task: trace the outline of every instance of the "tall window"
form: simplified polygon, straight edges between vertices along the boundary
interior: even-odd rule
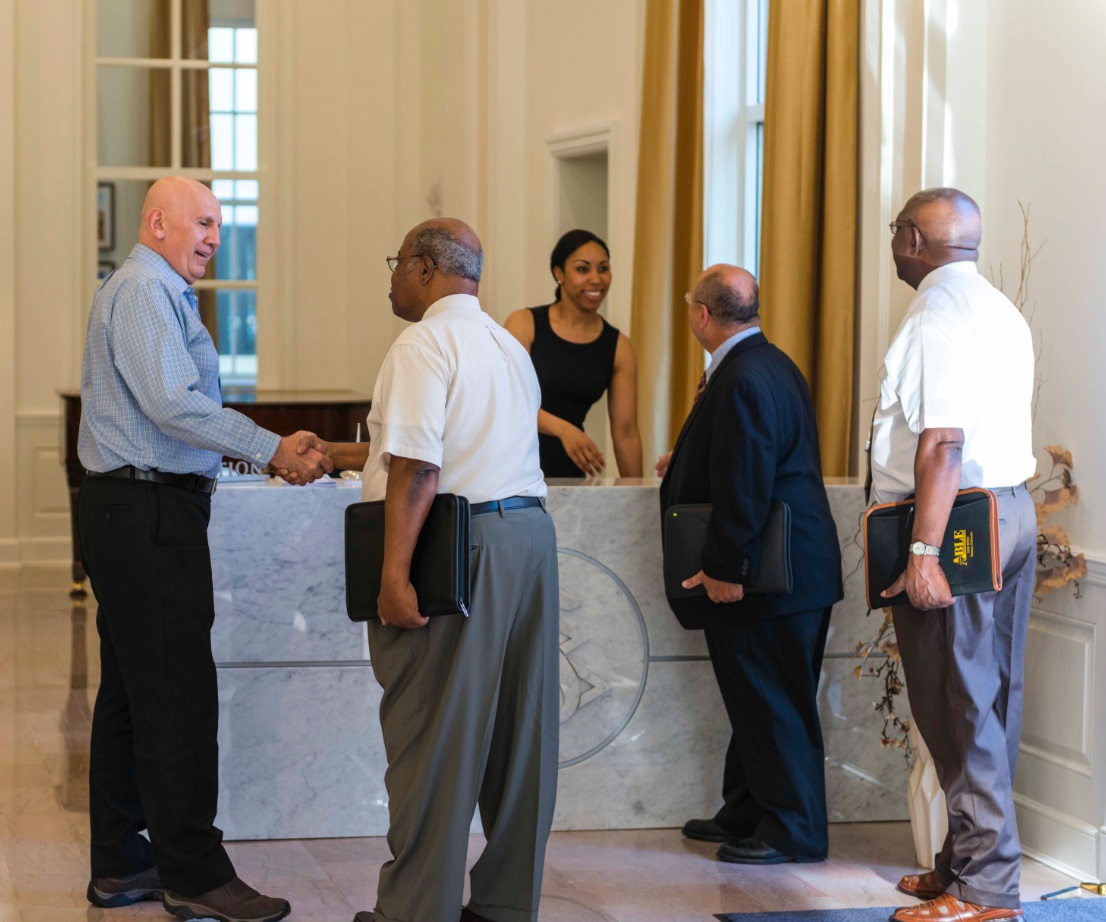
[[[195,283],[202,316],[219,351],[223,384],[254,384],[257,377],[256,341],[258,296],[262,284],[257,272],[257,236],[261,179],[258,167],[258,32],[255,19],[255,0],[96,0],[96,128],[97,240],[99,273],[102,277],[124,260],[137,240],[142,201],[151,183],[164,175],[181,174],[209,184],[223,209],[222,245],[204,278]]]
[[[706,262],[735,262],[758,275],[759,269],[764,137],[764,114],[769,0],[710,0],[707,7],[707,31],[705,103],[706,159],[705,168]]]

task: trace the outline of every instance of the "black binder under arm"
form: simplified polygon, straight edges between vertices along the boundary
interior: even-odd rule
[[[411,564],[411,581],[417,594],[420,613],[426,617],[454,614],[468,615],[470,599],[470,504],[466,498],[452,494],[438,494],[433,501],[417,542]],[[378,619],[377,599],[380,592],[384,552],[384,501],[354,503],[347,507],[345,518],[345,557],[347,614],[350,620],[359,622]]]

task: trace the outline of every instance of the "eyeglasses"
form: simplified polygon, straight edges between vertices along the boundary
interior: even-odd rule
[[[919,236],[925,241],[925,237],[918,226],[912,222],[908,221],[893,221],[888,226],[893,237],[898,234],[899,229],[906,227],[910,227],[918,230]]]
[[[405,256],[385,256],[384,260],[388,265],[388,269],[391,273],[396,271],[396,266],[399,265],[399,260],[420,260],[424,254],[420,253],[410,253]],[[434,263],[434,260],[429,261]]]
[[[708,304],[695,298],[693,292],[686,292],[684,296],[685,300],[688,305],[700,304],[707,309],[708,313],[712,313],[711,308]]]

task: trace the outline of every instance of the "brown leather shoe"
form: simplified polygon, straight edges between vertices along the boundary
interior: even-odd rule
[[[947,893],[916,906],[897,909],[890,917],[890,922],[1006,922],[1010,920],[1017,922],[1024,922],[1024,916],[1021,910],[982,906],[977,904],[963,901],[951,894]]]
[[[897,886],[898,891],[923,900],[933,900],[946,892],[947,886],[941,876],[935,869],[921,874],[903,876]]]
[[[182,920],[201,919],[213,919],[219,922],[277,922],[290,914],[290,905],[286,900],[264,896],[236,877],[221,887],[194,897],[186,897],[167,889],[164,894],[163,905],[166,911]]]
[[[162,900],[164,889],[156,867],[126,877],[116,878],[97,878],[90,880],[86,893],[87,899],[91,904],[100,908],[116,908],[147,900]]]

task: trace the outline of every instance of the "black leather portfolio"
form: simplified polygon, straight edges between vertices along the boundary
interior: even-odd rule
[[[450,494],[438,494],[433,501],[417,542],[411,565],[411,581],[417,594],[420,613],[426,617],[454,614],[468,614],[470,599],[470,506],[467,498]],[[378,619],[377,600],[380,590],[384,553],[384,501],[354,503],[347,507],[345,521],[345,554],[347,614],[350,620],[358,622]]]
[[[685,504],[670,507],[665,513],[664,526],[664,572],[666,595],[669,599],[675,599],[706,595],[706,589],[701,586],[690,589],[683,588],[682,581],[702,570],[701,552],[707,538],[708,525],[712,509],[711,504]],[[791,511],[787,504],[780,501],[772,501],[768,517],[760,538],[762,547],[759,570],[754,581],[744,586],[745,593],[791,593],[793,584],[790,551]]]
[[[1001,590],[1002,580],[997,501],[993,493],[983,488],[969,488],[958,492],[950,514],[938,559],[954,597],[974,593]],[[911,499],[899,502],[875,505],[864,514],[863,530],[867,600],[869,608],[883,608],[905,603],[909,600],[904,592],[886,600],[879,595],[905,571],[909,557],[916,503]]]

